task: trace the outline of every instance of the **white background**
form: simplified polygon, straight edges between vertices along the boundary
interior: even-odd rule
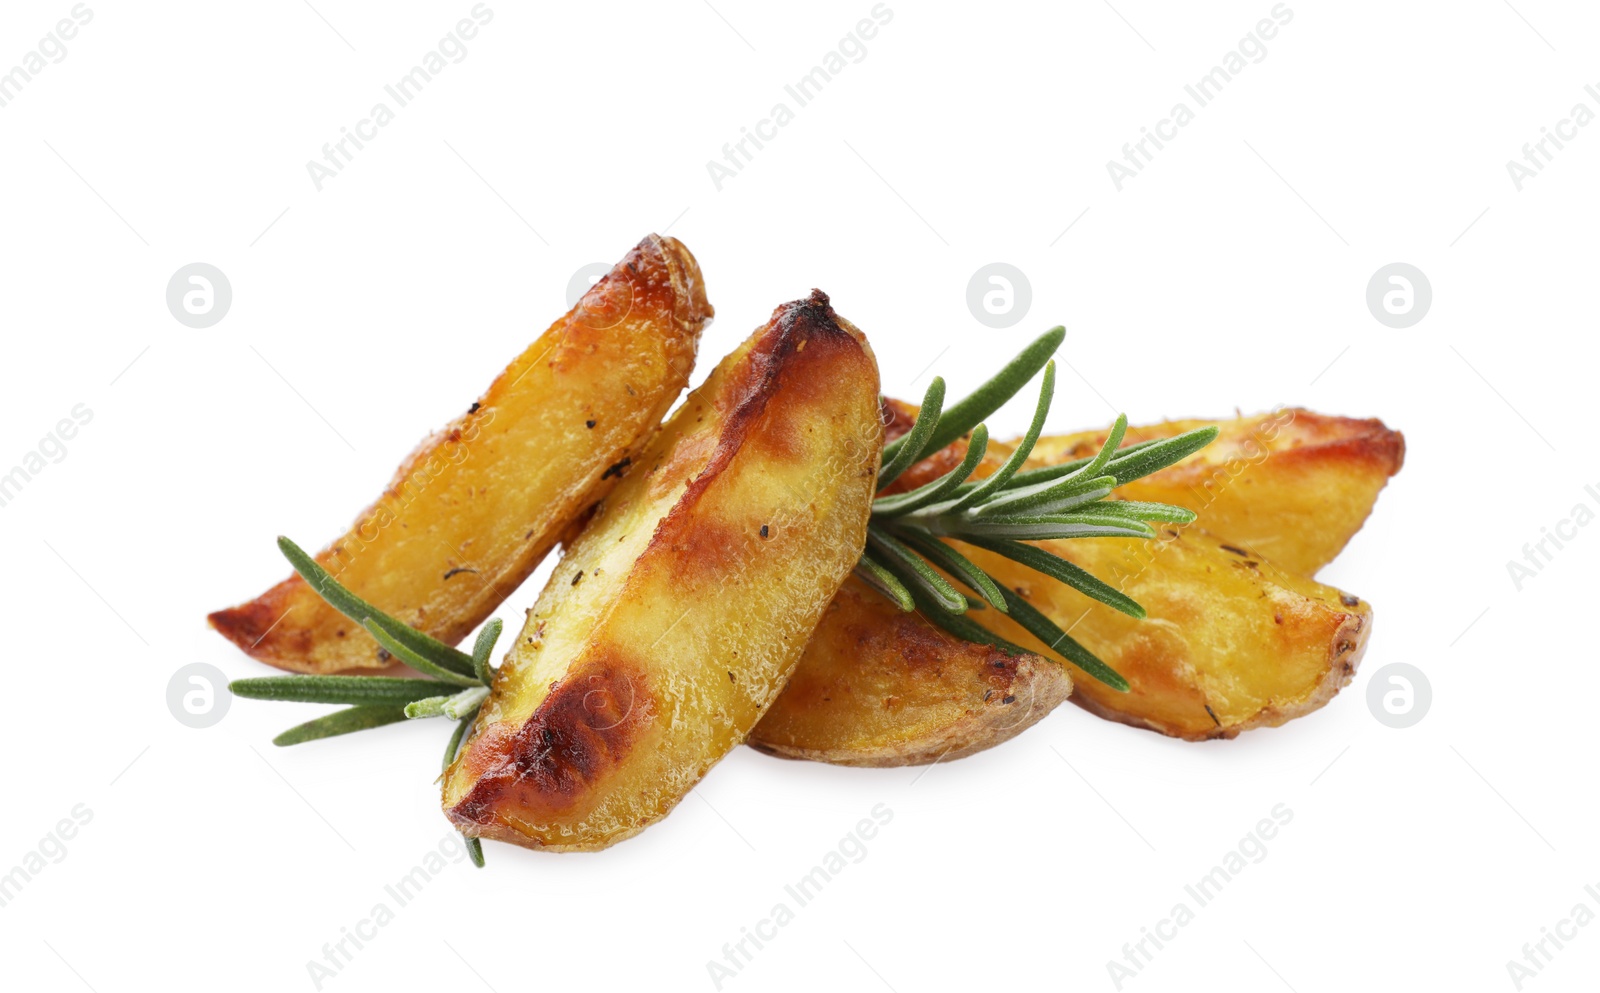
[[[872,338],[889,394],[914,395],[931,363],[958,396],[1046,326],[1069,326],[1053,430],[1292,404],[1383,420],[1406,433],[1409,459],[1363,532],[1323,577],[1373,602],[1378,625],[1358,679],[1325,710],[1287,727],[1197,746],[1102,722],[1068,705],[1007,746],[930,769],[851,771],[734,752],[665,822],[602,855],[554,856],[490,844],[487,870],[452,864],[323,989],[713,989],[707,968],[879,803],[894,820],[725,990],[1115,989],[1107,968],[1279,803],[1293,821],[1125,990],[1515,989],[1505,964],[1594,895],[1593,643],[1575,632],[1593,608],[1600,527],[1588,527],[1518,592],[1505,567],[1600,484],[1593,428],[1596,126],[1586,127],[1519,193],[1505,168],[1600,82],[1593,7],[1544,1],[1402,4],[1289,2],[1293,21],[1120,193],[1105,169],[1271,11],[1271,2],[927,5],[888,0],[893,20],[719,193],[705,169],[871,11],[868,0],[775,6],[744,0],[493,7],[493,22],[320,193],[305,171],[473,6],[315,2],[109,4],[0,112],[3,339],[0,468],[18,464],[80,402],[94,418],[0,515],[8,692],[0,738],[9,757],[0,872],[21,863],[78,803],[94,817],[0,914],[0,951],[13,989],[312,989],[307,969],[448,833],[432,783],[444,730],[418,723],[280,751],[268,739],[321,708],[241,701],[212,729],[182,727],[166,710],[166,683],[179,666],[205,661],[236,677],[267,672],[204,627],[205,612],[247,598],[288,573],[271,542],[281,532],[315,546],[340,531],[420,437],[465,408],[503,364],[564,310],[569,277],[657,230],[682,238],[700,259],[719,318],[703,339],[700,375],[780,303],[820,286]],[[210,330],[179,325],[163,303],[168,277],[195,260],[218,265],[232,280],[233,310]],[[988,330],[966,311],[968,277],[995,260],[1021,267],[1033,286],[1032,310],[1014,329]],[[1434,687],[1432,712],[1407,731],[1379,725],[1364,699],[1373,671],[1395,661],[1422,667]],[[1365,308],[1368,277],[1401,260],[1431,277],[1433,310],[1414,328],[1385,328]],[[0,8],[0,70],[34,49],[72,4],[29,0]],[[1524,989],[1579,990],[1600,971],[1600,927],[1587,926]],[[1002,437],[1023,427],[1022,403],[991,423]],[[538,589],[530,583],[500,613],[514,623]]]

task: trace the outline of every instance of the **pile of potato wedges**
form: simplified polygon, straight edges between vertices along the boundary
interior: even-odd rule
[[[963,544],[959,549],[1127,678],[1129,693],[1081,677],[999,610],[967,615],[1026,652],[964,641],[893,603],[851,574],[863,551],[883,444],[909,430],[916,408],[880,396],[878,368],[868,340],[818,292],[781,306],[662,422],[688,383],[701,332],[713,314],[696,260],[676,239],[648,236],[509,366],[469,410],[414,451],[376,502],[315,558],[343,585],[401,622],[456,645],[490,616],[558,545],[563,555],[494,676],[491,692],[441,784],[444,813],[463,834],[549,850],[598,850],[634,834],[669,812],[715,763],[741,742],[773,755],[865,767],[953,760],[1007,741],[1069,699],[1100,717],[1195,741],[1281,723],[1320,708],[1350,681],[1372,630],[1370,605],[1312,578],[1356,533],[1405,455],[1403,437],[1380,423],[1289,409],[1217,422],[1220,438],[1193,458],[1124,487],[1117,495],[1184,506],[1199,515],[1192,526],[1165,525],[1155,539],[1085,538],[1040,543],[1139,601],[1148,617],[1133,619],[1005,558]],[[256,660],[298,673],[389,672],[396,660],[297,575],[209,622]],[[1028,465],[1049,466],[1094,453],[1105,432],[1041,438]],[[961,439],[912,467],[883,492],[901,492],[932,480],[963,458]],[[1209,422],[1175,421],[1128,429],[1128,443],[1176,435]],[[978,476],[994,471],[1014,447],[992,441]]]

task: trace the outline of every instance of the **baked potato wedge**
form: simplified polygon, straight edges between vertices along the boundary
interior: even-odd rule
[[[905,612],[860,580],[852,576],[833,599],[782,693],[750,734],[747,744],[770,755],[856,766],[904,766],[960,758],[1005,742],[1038,722],[1072,693],[1073,680],[1065,666],[1031,653],[1017,654],[960,639],[927,621],[920,612]]]
[[[1251,557],[1242,547],[1192,527],[1153,543],[1116,539],[1076,539],[1047,546],[1135,597],[1150,613],[1139,622],[1001,557],[963,545],[961,550],[1066,628],[1133,683],[1133,692],[1122,694],[1079,674],[1073,699],[1102,717],[1191,739],[1231,737],[1250,727],[1276,725],[1322,706],[1350,679],[1370,629],[1370,608],[1356,599]],[[961,757],[999,744],[1040,720],[1075,685],[1065,666],[1031,653],[1019,656],[957,639],[916,613],[904,613],[854,579],[835,598],[785,689],[748,740],[763,753],[849,765],[905,765]],[[1231,491],[1222,510],[1279,530],[1281,548],[1305,561],[1341,548],[1366,517],[1384,480],[1400,466],[1404,439],[1380,424],[1295,410],[1268,425],[1269,416],[1221,422],[1222,436],[1194,458],[1224,469],[1241,456],[1251,467],[1228,478],[1252,481]],[[1383,471],[1364,504],[1352,496],[1341,504],[1326,535],[1315,526],[1294,530],[1294,522],[1318,502],[1301,488],[1316,486],[1352,462]],[[1219,489],[1184,462],[1118,491],[1131,497],[1198,506],[1182,481],[1199,474],[1200,494]],[[1041,438],[1029,465],[1053,464],[1084,456],[1105,439],[1103,432]],[[938,478],[961,460],[966,444],[958,441],[912,467],[884,492],[901,492]],[[996,611],[970,615],[1017,645],[1043,647]],[[884,406],[890,439],[908,431],[918,408],[892,399]],[[1128,429],[1129,439],[1166,438],[1210,422],[1188,421]],[[1012,447],[992,441],[976,478],[992,473]],[[995,707],[993,689],[1015,697],[1013,712]],[[1261,458],[1273,443],[1292,457]],[[1171,558],[1158,557],[1177,539],[1185,542]]]
[[[1329,416],[1298,408],[1286,409],[1223,421],[1179,420],[1127,429],[1128,443],[1169,437],[1214,423],[1222,431],[1215,442],[1185,461],[1118,489],[1124,498],[1174,504],[1198,513],[1197,526],[1229,539],[1257,560],[1264,559],[1285,573],[1312,576],[1336,556],[1365,522],[1380,491],[1404,463],[1404,437],[1378,421]],[[1040,438],[1030,458],[1048,466],[1094,454],[1106,438],[1104,430]]]
[[[668,422],[565,554],[497,675],[468,739],[444,777],[442,802],[449,818],[464,834],[552,850],[598,850],[630,836],[668,813],[706,771],[745,738],[783,686],[824,611],[862,553],[882,441],[876,361],[862,334],[834,313],[824,293],[777,308],[770,321],[720,364]]]
[[[1226,540],[1192,526],[1163,530],[1154,541],[1094,537],[1039,543],[1131,596],[1148,611],[1145,619],[1132,618],[996,554],[963,544],[962,551],[1077,639],[1128,680],[1132,688],[1124,694],[1088,677],[1076,678],[1073,701],[1101,717],[1191,740],[1230,738],[1249,728],[1279,725],[1322,707],[1351,680],[1371,631],[1371,607],[1357,598],[1309,579],[1270,569]],[[991,609],[969,615],[978,623],[1018,645],[1041,650],[1045,647],[1004,614]]]
[[[649,235],[505,369],[469,411],[426,440],[402,463],[384,494],[316,558],[338,581],[388,614],[447,644],[456,644],[485,619],[533,571],[567,526],[610,489],[688,383],[702,329],[712,315],[696,260],[678,240]],[[297,575],[245,604],[210,614],[210,625],[255,659],[304,674],[389,668],[392,660],[364,631],[326,603]]]

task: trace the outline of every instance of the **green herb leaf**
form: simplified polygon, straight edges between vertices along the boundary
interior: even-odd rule
[[[490,658],[494,647],[502,633],[503,623],[498,617],[489,621],[480,632],[473,649],[472,656],[475,674],[478,680],[485,685],[492,685],[493,671],[490,664]]]
[[[464,716],[457,724],[447,744],[440,773],[447,772],[456,757],[461,743],[466,733],[477,716],[478,710],[474,709],[471,713]]]
[[[880,528],[869,526],[867,538],[868,547],[878,552],[884,565],[909,587],[915,590],[919,589],[943,610],[954,613],[963,613],[968,607],[968,600],[920,557],[903,543]]]
[[[1039,397],[1034,416],[1023,439],[999,470],[979,484],[976,488],[956,502],[952,510],[958,512],[966,510],[998,493],[1017,472],[1026,461],[1040,436],[1053,396],[1055,381],[1055,364],[1053,360],[1046,364]]]
[[[1091,456],[1064,463],[1024,470],[1018,473],[1007,486],[1007,491],[1016,491],[1069,477],[1094,461],[1096,457]],[[1169,439],[1154,439],[1125,446],[1114,454],[1114,459],[1140,452]],[[964,495],[965,489],[978,484],[970,483],[956,491],[956,495]],[[1119,478],[1119,484],[1130,480]]]
[[[1127,427],[1127,419],[1125,414],[1120,413],[1099,452],[1089,463],[1074,471],[1066,477],[1067,481],[1084,479],[1100,476],[1112,460],[1125,435]]]
[[[1077,565],[1047,550],[1019,542],[976,537],[962,539],[967,543],[993,552],[1066,584],[1086,595],[1133,617],[1141,619],[1146,617],[1146,609],[1121,591],[1098,579]]]
[[[1153,521],[1186,524],[1194,522],[1197,515],[1188,509],[1172,505],[1138,501],[1104,500],[1088,508],[1095,514],[1115,516],[1137,521]]]
[[[946,385],[941,377],[935,377],[926,392],[922,404],[910,430],[900,438],[885,446],[877,484],[879,490],[890,484],[902,473],[922,457],[918,454],[936,430],[941,414]]]
[[[922,448],[916,459],[924,458],[960,438],[1005,404],[1043,368],[1062,343],[1066,333],[1065,328],[1058,326],[1046,332],[1028,346],[1002,370],[965,399],[944,412],[937,429]]]
[[[337,582],[332,575],[291,540],[280,536],[278,540],[279,548],[295,570],[326,602],[363,627],[368,619],[376,619],[382,622],[392,635],[407,646],[414,654],[431,660],[436,667],[452,671],[461,676],[473,676],[474,669],[471,657],[420,632],[391,617],[360,598]]]
[[[435,681],[383,676],[295,675],[291,676],[247,678],[232,681],[229,685],[232,694],[243,698],[280,701],[362,705],[402,705],[438,692],[440,684]]]
[[[1021,515],[952,520],[939,518],[929,524],[929,529],[937,534],[958,539],[973,536],[1027,540],[1043,540],[1088,537],[1119,537],[1154,538],[1155,532],[1147,524],[1116,515],[1097,513],[1100,503],[1074,511],[1057,514]]]
[[[484,686],[477,686],[466,690],[450,698],[442,709],[443,715],[452,719],[460,720],[470,713],[476,713],[483,702],[489,695],[489,688]]]
[[[900,610],[909,612],[915,609],[915,602],[911,593],[903,583],[886,567],[869,553],[864,553],[855,566],[854,573],[860,578],[898,606]]]
[[[1118,479],[1121,486],[1177,463],[1205,447],[1218,436],[1220,430],[1215,424],[1155,442],[1136,451],[1120,454],[1106,465],[1105,471]]]
[[[406,719],[404,707],[389,705],[361,705],[338,711],[293,727],[272,739],[275,745],[284,747],[400,722]]]
[[[1003,594],[996,582],[986,573],[954,548],[925,531],[907,528],[897,533],[911,547],[935,565],[944,569],[976,592],[1002,613],[1007,610]],[[969,603],[969,609],[978,605]]]
[[[478,708],[474,707],[471,711],[464,715],[458,723],[447,744],[440,773],[446,772],[454,761],[463,737],[477,716]],[[465,846],[471,860],[477,868],[484,868],[485,862],[480,838],[462,835]],[[479,644],[483,641],[480,634]]]
[[[489,689],[484,686],[475,686],[450,696],[437,696],[419,700],[407,705],[405,711],[408,719],[428,718],[441,716],[460,721],[465,714],[475,713],[489,693]]]
[[[443,707],[450,699],[450,695],[437,695],[413,701],[405,706],[404,710],[406,719],[423,719],[443,716]]]
[[[403,640],[408,629],[389,618],[369,617],[361,624],[383,648],[400,661],[412,668],[441,681],[462,686],[478,685],[478,681],[475,675],[459,673],[441,666],[414,649],[409,639]],[[472,659],[468,656],[469,665]]]
[[[1013,643],[973,621],[966,615],[948,613],[930,603],[922,605],[921,615],[931,623],[962,640],[979,644],[988,644],[1014,656],[1036,654]]]
[[[1110,495],[1116,485],[1116,477],[1100,476],[1081,480],[1071,478],[1014,491],[1008,491],[971,512],[974,518],[1064,512],[1099,501]]]
[[[1090,676],[1120,692],[1127,692],[1130,688],[1126,679],[1071,637],[1051,620],[1019,595],[1010,590],[1005,590],[1010,615],[1021,626],[1049,648]]]
[[[874,517],[888,518],[907,513],[940,501],[946,495],[959,486],[978,468],[987,452],[988,434],[986,426],[980,424],[974,429],[963,461],[956,467],[934,481],[916,489],[903,493],[879,498],[874,502],[872,512]]]

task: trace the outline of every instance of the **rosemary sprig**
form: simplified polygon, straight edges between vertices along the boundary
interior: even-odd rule
[[[1128,615],[1143,619],[1146,611],[1130,597],[1053,552],[1024,542],[1083,537],[1155,537],[1149,522],[1191,523],[1196,515],[1180,506],[1113,499],[1113,489],[1180,462],[1216,438],[1217,427],[1202,428],[1166,439],[1122,446],[1128,421],[1119,415],[1100,450],[1094,456],[1051,467],[1023,470],[1041,434],[1054,392],[1055,364],[1051,357],[1064,339],[1064,327],[1047,331],[970,397],[945,409],[943,379],[935,377],[909,432],[885,446],[879,492],[919,460],[968,435],[967,454],[956,468],[931,482],[904,493],[881,496],[874,502],[867,547],[855,572],[905,611],[919,608],[928,620],[964,640],[991,644],[1008,651],[1024,651],[964,615],[986,601],[1080,670],[1121,692],[1129,689],[1126,680],[1014,591],[995,580],[945,539],[953,539],[1006,557]],[[986,455],[989,435],[983,421],[1043,369],[1041,390],[1028,431],[1000,468],[983,480],[970,479]],[[978,599],[966,597],[951,581],[975,593]]]
[[[388,676],[296,675],[240,679],[229,683],[232,694],[254,699],[351,705],[292,728],[274,738],[274,745],[288,746],[418,718],[447,717],[457,722],[446,748],[442,769],[449,768],[467,731],[487,696],[495,673],[488,660],[504,627],[497,617],[482,627],[471,656],[432,638],[373,607],[337,582],[323,567],[288,538],[279,537],[278,546],[294,568],[323,599],[367,630],[387,653],[426,678],[404,678]],[[478,868],[485,864],[480,840],[464,836],[469,856]]]

